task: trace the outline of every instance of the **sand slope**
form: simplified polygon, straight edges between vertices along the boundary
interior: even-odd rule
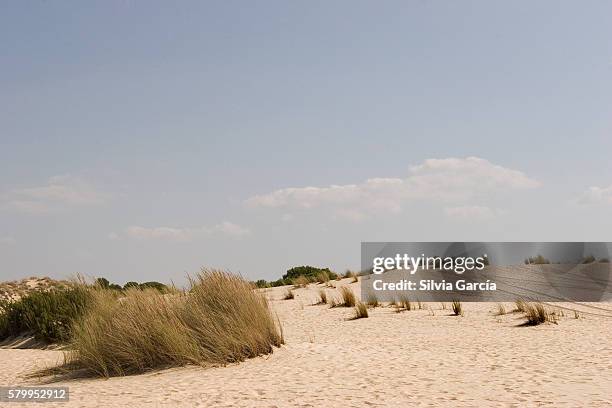
[[[123,378],[77,380],[59,383],[70,387],[71,399],[70,404],[48,404],[44,406],[93,406],[109,407],[132,406],[169,407],[295,407],[500,406],[611,406],[612,400],[612,305],[580,306],[583,316],[576,320],[571,312],[556,325],[518,327],[522,320],[518,314],[494,316],[495,303],[464,304],[465,317],[454,317],[439,304],[428,304],[434,311],[422,310],[397,313],[391,308],[379,308],[370,311],[370,318],[351,321],[352,309],[313,306],[320,286],[295,290],[296,300],[281,300],[285,288],[274,288],[266,292],[282,322],[287,344],[269,356],[253,359],[238,365],[208,369],[194,367],[178,368]],[[52,364],[63,357],[60,351],[0,349],[0,385],[36,384],[36,380],[25,381],[22,376],[37,367]],[[351,284],[355,292],[359,291],[358,284]]]

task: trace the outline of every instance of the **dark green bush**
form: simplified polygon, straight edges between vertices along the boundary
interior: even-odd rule
[[[292,280],[288,279],[286,280],[282,278],[275,281],[270,282],[270,286],[273,287],[283,286],[288,285],[292,285]]]
[[[270,285],[266,280],[262,279],[255,281],[254,284],[257,288],[266,288],[270,287]]]
[[[130,281],[123,286],[124,291],[130,288],[139,288],[139,284],[138,282]]]
[[[319,268],[311,266],[300,266],[289,269],[283,277],[284,280],[292,281],[300,276],[303,276],[312,281],[317,281],[317,275],[325,274],[331,279],[336,279],[337,275],[328,268]]]
[[[139,289],[144,290],[150,288],[155,289],[162,293],[166,293],[168,291],[168,287],[164,284],[154,281],[150,281],[152,282],[146,282],[139,284]]]
[[[19,300],[11,303],[5,303],[1,306],[0,315],[0,341],[14,336],[25,335],[34,335],[36,339],[51,343],[67,341],[70,337],[72,322],[81,317],[90,304],[91,296],[87,288],[79,286],[62,289],[55,289],[45,292],[32,292]]]

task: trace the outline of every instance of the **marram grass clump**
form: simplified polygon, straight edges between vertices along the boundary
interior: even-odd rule
[[[368,310],[367,306],[363,303],[362,302],[358,302],[355,307],[355,314],[353,318],[353,319],[368,318]]]
[[[325,289],[321,289],[320,288],[319,293],[320,300],[318,304],[326,304],[328,299],[327,294]]]
[[[525,324],[530,326],[537,325],[548,322],[557,323],[556,315],[550,312],[546,309],[542,303],[526,303],[524,307],[524,313],[527,320]]]
[[[105,377],[144,372],[160,368],[190,364],[206,366],[227,364],[270,353],[283,343],[282,332],[275,320],[263,295],[253,290],[250,284],[239,276],[216,270],[204,270],[190,280],[190,290],[169,295],[163,295],[154,290],[128,290],[120,300],[108,290],[93,290],[93,302],[87,314],[74,326],[70,352],[66,353],[66,360],[63,366],[39,374],[43,375],[71,370]]]
[[[354,293],[349,287],[345,286],[344,286],[340,288],[340,293],[342,297],[342,302],[343,306],[348,307],[354,307],[356,304],[356,297]]]
[[[464,312],[463,311],[462,304],[461,302],[457,300],[453,300],[451,304],[451,307],[454,315],[457,316],[463,316]]]

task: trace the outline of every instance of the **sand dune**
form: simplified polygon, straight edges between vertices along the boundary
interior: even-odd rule
[[[495,317],[496,303],[466,303],[464,317],[454,317],[438,303],[426,304],[431,309],[397,313],[391,308],[375,308],[367,319],[347,320],[354,313],[351,308],[330,308],[325,305],[312,306],[322,285],[311,285],[307,288],[295,289],[295,300],[281,300],[286,288],[267,289],[266,293],[282,323],[287,344],[269,356],[253,359],[237,365],[207,369],[189,367],[165,370],[135,376],[107,379],[80,379],[53,384],[70,386],[71,400],[68,404],[51,404],[47,406],[92,407],[144,406],[157,407],[295,407],[500,406],[611,406],[612,400],[612,303],[554,305],[569,309],[581,308],[581,319],[569,313],[557,325],[547,324],[534,327],[519,327],[523,320],[517,313]],[[37,368],[54,364],[62,358],[61,351],[0,349],[0,385],[38,384],[38,380],[27,380],[23,377]],[[350,284],[354,291],[359,293],[359,284]],[[327,289],[331,296],[336,289]],[[348,279],[339,284],[349,285]]]

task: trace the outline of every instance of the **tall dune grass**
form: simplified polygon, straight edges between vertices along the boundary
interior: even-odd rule
[[[330,276],[326,271],[322,270],[322,271],[316,274],[315,277],[316,281],[323,284],[328,283],[330,280]]]
[[[342,297],[342,301],[344,306],[347,307],[354,307],[356,304],[356,297],[354,293],[349,287],[345,286],[344,286],[340,288],[340,293]]]
[[[557,319],[555,315],[547,310],[542,303],[537,302],[533,303],[525,303],[524,309],[524,313],[527,320],[525,324],[530,326],[537,325],[547,322],[556,323]]]
[[[463,316],[464,311],[463,313],[462,303],[458,300],[453,300],[451,304],[451,307],[454,315],[457,316]]]
[[[368,312],[367,307],[364,303],[360,302],[358,302],[355,307],[355,314],[353,318],[353,320],[363,318],[368,318]]]
[[[327,294],[325,289],[320,289],[319,292],[320,301],[319,304],[326,304],[328,299]]]
[[[252,289],[249,283],[238,276],[217,270],[204,270],[190,280],[189,291],[164,296],[153,290],[128,290],[119,301],[109,290],[97,290],[93,292],[93,303],[88,313],[74,327],[71,349],[64,366],[104,377],[137,373],[159,368],[189,364],[206,365],[221,365],[240,361],[263,354],[271,353],[274,346],[280,346],[283,342],[282,333],[277,326],[264,296]]]
[[[292,284],[297,288],[301,288],[306,287],[309,283],[309,281],[305,276],[301,275],[296,278],[292,280]]]

